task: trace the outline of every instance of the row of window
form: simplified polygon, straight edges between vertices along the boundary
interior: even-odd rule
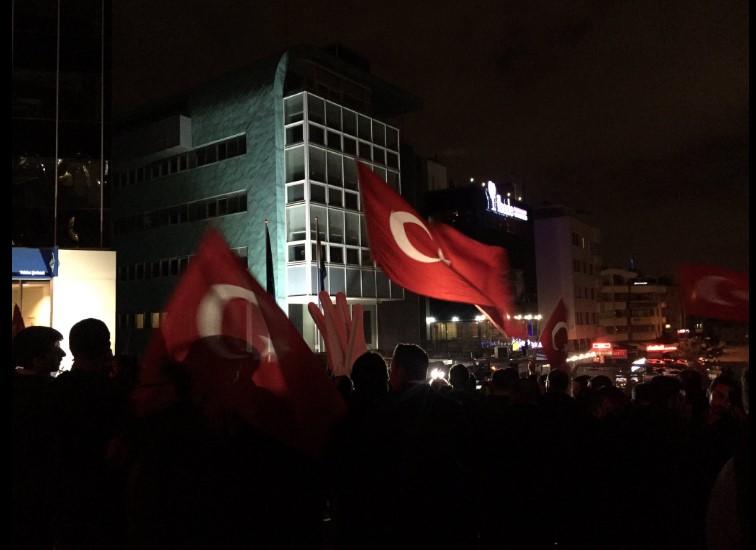
[[[595,312],[575,312],[575,321],[576,325],[599,325],[599,314]]]
[[[373,265],[373,259],[369,249],[334,245],[323,245],[324,257],[324,261],[330,264],[344,264],[369,267]],[[307,261],[306,252],[306,244],[297,244],[287,245],[287,262],[303,262]],[[316,257],[314,243],[311,246],[311,262],[314,262]]]
[[[369,88],[332,71],[310,60],[296,59],[290,64],[286,80],[286,91],[304,89],[317,92],[321,96],[335,100],[339,104],[348,106],[357,111],[369,112],[371,104],[371,92]]]
[[[309,240],[313,241],[317,238],[316,230],[320,232],[320,237],[323,242],[343,244],[357,246],[368,247],[367,234],[364,217],[356,212],[346,212],[342,210],[314,205],[308,209],[305,204],[286,208],[286,242],[304,241]]]
[[[665,297],[663,294],[651,293],[642,293],[644,294],[621,292],[617,293],[601,292],[600,296],[600,300],[604,303],[610,304],[614,302],[626,302],[631,301],[637,307],[646,305],[650,306],[654,306],[660,302],[664,301]]]
[[[583,260],[575,259],[573,257],[573,272],[580,272],[592,275],[594,274],[594,267],[596,273],[599,273],[601,268]]]
[[[196,168],[246,154],[246,135],[239,135],[219,142],[201,147],[188,152],[152,162],[144,166],[137,167],[125,172],[117,172],[113,174],[113,188],[120,188],[156,179],[184,171]]]
[[[641,334],[659,335],[660,330],[656,325],[632,325],[631,331],[634,337],[636,337]],[[607,332],[615,336],[623,336],[623,339],[628,339],[628,332],[626,326],[618,326],[616,327],[604,327]]]
[[[161,227],[204,220],[247,211],[247,191],[242,191],[231,194],[213,197],[201,200],[125,217],[114,221],[114,234],[118,235]]]
[[[346,297],[351,298],[387,299],[394,300],[405,298],[403,289],[391,281],[381,270],[373,268],[361,268],[330,265],[327,268],[327,275],[324,282],[326,291],[333,296],[339,292],[344,293]],[[286,268],[287,292],[288,296],[317,296],[319,280],[316,267],[311,264],[291,265]]]
[[[354,139],[335,131],[327,130],[310,122],[308,126],[307,140],[304,134],[304,127],[302,123],[286,127],[285,136],[285,146],[291,146],[306,142],[318,145],[356,157],[366,161],[389,167],[395,169],[399,169],[399,157],[397,153],[362,140]]]
[[[300,146],[287,149],[285,153],[285,180],[287,184],[287,204],[305,200],[306,176],[310,182],[310,201],[357,210],[359,188],[356,163],[353,158],[336,153],[329,152],[314,146],[305,147]],[[400,172],[376,165],[367,164],[378,176],[399,193]]]
[[[572,232],[571,236],[572,238],[572,245],[583,249],[587,249],[592,252],[598,252],[598,244],[582,236],[575,232]]]
[[[284,99],[284,122],[286,126],[299,122],[315,123],[329,129],[343,133],[344,137],[351,136],[395,152],[399,152],[399,131],[395,128],[332,102],[309,93],[303,92]]]
[[[596,289],[594,288],[583,287],[578,285],[574,285],[575,297],[577,299],[582,299],[580,298],[595,300],[596,298]]]
[[[158,328],[160,327],[162,319],[165,313],[157,312],[144,312],[140,313],[120,313],[116,315],[117,329],[136,330]]]
[[[646,308],[642,308],[638,309],[634,308],[630,310],[630,314],[631,318],[640,318],[657,317],[661,316],[658,308],[654,307],[650,307]],[[601,318],[605,319],[616,318],[626,319],[628,315],[628,309],[612,309],[608,306],[607,309],[602,309]]]
[[[136,264],[120,265],[117,269],[117,281],[123,281],[146,280],[162,277],[175,276],[183,274],[191,261],[192,255],[178,257],[166,258]],[[242,259],[246,259],[248,251],[247,247],[239,247],[231,250]]]

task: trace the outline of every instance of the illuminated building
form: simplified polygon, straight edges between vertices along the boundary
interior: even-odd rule
[[[361,159],[398,191],[407,192],[398,128],[386,121],[421,106],[415,97],[370,74],[367,61],[340,47],[325,50],[299,46],[284,54],[219,77],[120,120],[114,143],[114,241],[118,250],[118,331],[130,337],[137,350],[145,345],[151,327],[159,326],[161,311],[208,225],[219,227],[230,247],[241,257],[257,280],[265,284],[265,220],[269,220],[278,302],[312,348],[321,351],[317,330],[306,308],[309,302],[317,302],[316,225],[325,251],[326,289],[332,296],[343,291],[350,304],[363,303],[366,340],[370,347],[388,347],[408,337],[400,328],[412,324],[421,326],[422,318],[391,309],[405,303],[405,291],[392,283],[372,262],[359,201],[355,158]]]

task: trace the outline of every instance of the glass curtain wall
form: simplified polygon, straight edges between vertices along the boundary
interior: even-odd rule
[[[101,248],[109,246],[109,199],[104,182],[107,167],[105,159],[108,114],[106,101],[108,80],[108,24],[111,9],[108,0],[85,0],[77,2],[14,2],[12,23],[12,241],[14,246],[36,247]]]
[[[399,133],[397,129],[308,92],[303,92],[284,98],[287,270],[288,296],[317,297],[318,275],[316,260],[316,227],[319,232],[327,271],[325,288],[332,296],[341,291],[350,299],[403,299],[403,289],[393,284],[374,264],[369,248],[364,217],[361,212],[355,158],[362,160],[396,190],[400,191]]]

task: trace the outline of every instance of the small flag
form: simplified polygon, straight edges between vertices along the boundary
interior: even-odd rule
[[[268,293],[275,298],[275,282],[273,256],[268,224],[268,220],[266,218],[265,223],[266,247],[266,289]]]
[[[563,299],[560,299],[544,328],[540,338],[541,345],[548,361],[551,369],[559,369],[569,371],[566,360],[568,355],[568,338],[567,309]]]

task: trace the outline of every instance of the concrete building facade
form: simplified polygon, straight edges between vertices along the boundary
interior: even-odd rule
[[[569,352],[589,351],[593,340],[597,336],[599,323],[601,279],[602,262],[599,251],[601,237],[599,229],[583,221],[570,209],[560,206],[541,206],[534,208],[535,259],[539,310],[544,316],[542,324],[546,322],[560,300],[564,300],[568,313]]]
[[[404,301],[405,292],[390,281],[372,262],[360,203],[355,159],[361,159],[394,188],[402,191],[399,129],[386,121],[420,107],[417,98],[370,74],[368,62],[343,49],[301,47],[218,78],[134,114],[119,124],[114,144],[114,243],[118,250],[118,331],[133,342],[135,350],[143,349],[152,327],[159,326],[162,309],[208,225],[219,228],[231,248],[241,257],[258,281],[265,282],[265,225],[267,220],[272,242],[277,301],[314,350],[323,351],[321,340],[307,310],[307,303],[316,302],[319,282],[315,245],[318,232],[323,247],[326,269],[325,288],[332,296],[343,291],[350,304],[363,304],[365,335],[370,348],[386,347],[403,339],[401,334],[382,335],[379,325],[391,326],[391,321],[380,317],[379,304]]]

